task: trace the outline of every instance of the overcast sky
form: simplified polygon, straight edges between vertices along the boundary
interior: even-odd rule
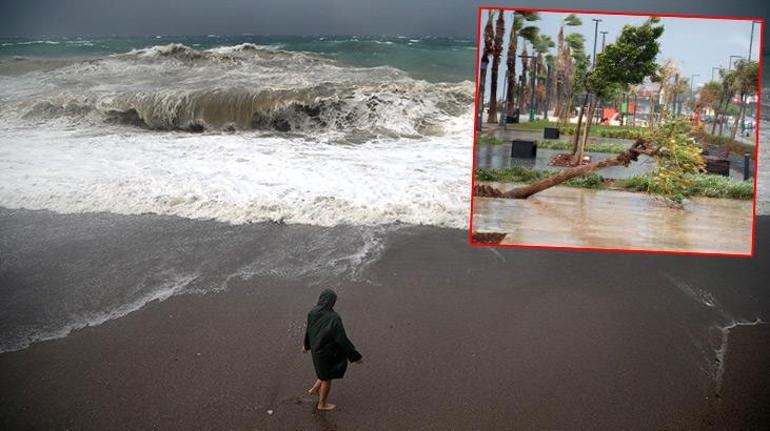
[[[233,34],[250,33],[264,35],[387,35],[427,35],[471,37],[475,35],[476,8],[483,4],[535,7],[674,13],[708,14],[770,18],[770,0],[711,0],[689,1],[655,0],[545,0],[508,2],[504,1],[432,0],[138,0],[0,0],[0,36],[148,35]]]

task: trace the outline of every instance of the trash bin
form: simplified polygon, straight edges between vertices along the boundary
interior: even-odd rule
[[[559,139],[560,133],[560,132],[558,128],[547,127],[545,128],[544,129],[544,139]]]
[[[512,143],[511,157],[518,158],[536,158],[537,146],[535,141],[525,140],[513,140]]]

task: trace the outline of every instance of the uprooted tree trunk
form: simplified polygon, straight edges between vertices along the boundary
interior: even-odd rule
[[[513,189],[507,192],[502,192],[498,189],[487,185],[478,185],[474,186],[474,195],[481,197],[520,199],[525,199],[535,194],[554,186],[558,185],[571,179],[577,177],[591,173],[601,169],[613,166],[623,166],[627,167],[631,162],[637,161],[640,154],[650,155],[654,155],[656,150],[650,146],[650,142],[639,139],[627,150],[614,158],[602,160],[597,162],[564,169],[555,175],[533,183],[529,185]]]

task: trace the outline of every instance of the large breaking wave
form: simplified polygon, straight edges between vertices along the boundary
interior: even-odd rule
[[[331,131],[378,136],[418,136],[443,134],[446,121],[466,112],[472,101],[472,85],[468,83],[431,83],[412,79],[402,71],[389,67],[362,68],[348,67],[317,56],[262,47],[249,43],[200,51],[181,44],[155,46],[105,58],[80,62],[50,71],[35,72],[14,78],[3,95],[6,108],[0,113],[5,121],[89,123],[119,123],[156,130],[266,130],[284,132],[315,133]]]

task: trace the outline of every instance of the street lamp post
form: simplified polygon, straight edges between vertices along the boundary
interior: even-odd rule
[[[598,28],[599,22],[603,22],[601,21],[603,20],[595,18],[591,20],[595,22],[595,34],[593,48],[592,64],[592,68],[595,67],[596,61],[596,51],[598,35]]]
[[[734,57],[735,58],[743,58],[743,56],[739,55],[733,55],[729,56],[729,66],[728,70],[731,71],[732,66]]]
[[[550,64],[546,64],[547,69],[546,82],[545,88],[546,86],[545,96],[544,119],[546,121],[548,121],[548,113],[550,102],[550,94],[549,89],[552,84],[552,68]]]
[[[714,71],[716,70],[720,70],[720,72],[723,68],[720,66],[718,67],[712,67],[711,74],[711,81],[714,81]]]
[[[591,62],[592,71],[595,67],[596,63],[596,52],[598,36],[598,26],[601,21],[602,23],[602,19],[597,19],[595,18],[591,20],[595,22],[595,31],[593,48],[592,63]],[[586,94],[586,103],[588,99],[588,91]],[[593,121],[593,119],[588,119],[585,121]]]
[[[608,33],[608,31],[603,31],[599,33],[603,34],[602,35],[602,41],[601,52],[603,52],[605,47],[605,44],[606,36]]]
[[[749,49],[748,58],[750,62],[752,57],[753,43],[754,33],[754,28],[755,24],[760,23],[762,22],[760,21],[752,21],[751,33]]]

